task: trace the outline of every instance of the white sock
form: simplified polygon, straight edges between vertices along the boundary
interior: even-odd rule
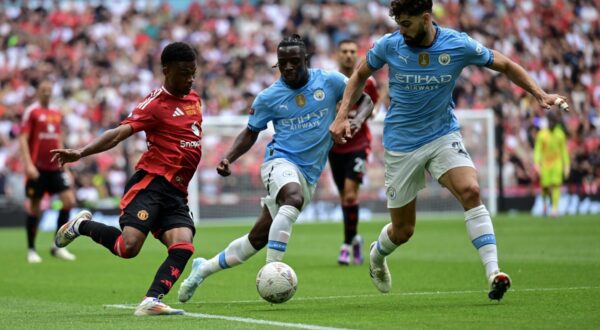
[[[376,243],[375,248],[371,250],[370,255],[371,259],[376,263],[382,263],[387,255],[391,254],[398,246],[391,241],[388,235],[388,227],[391,226],[391,223],[383,227],[381,231],[378,239]]]
[[[200,271],[203,277],[209,276],[221,270],[237,266],[245,261],[258,252],[251,244],[248,238],[248,234],[247,234],[233,241],[227,246],[225,250],[203,263]]]
[[[282,261],[283,259],[292,230],[292,226],[298,217],[300,212],[297,208],[289,205],[282,205],[279,209],[271,225],[268,238],[266,262],[268,263],[276,261]]]
[[[499,271],[496,243],[491,217],[484,204],[465,212],[465,221],[468,234],[470,239],[475,247],[478,251],[486,272],[486,278]]]

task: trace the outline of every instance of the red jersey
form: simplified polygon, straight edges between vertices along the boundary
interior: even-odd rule
[[[189,182],[197,169],[201,158],[201,125],[202,121],[201,100],[197,93],[193,91],[182,98],[176,97],[170,93],[163,87],[150,93],[132,112],[129,117],[122,121],[121,125],[128,124],[132,127],[134,132],[145,131],[148,149],[142,156],[135,169],[142,169],[148,172],[165,177],[172,185],[186,194]]]
[[[39,103],[35,103],[27,108],[24,113],[22,121],[21,134],[28,134],[28,145],[31,159],[36,168],[43,171],[56,171],[60,170],[59,162],[51,162],[52,156],[50,150],[56,149],[61,147],[60,143],[61,135],[61,123],[62,117],[59,111],[51,108],[42,107]]]
[[[367,124],[367,120],[366,119],[361,128],[352,139],[350,139],[344,144],[340,145],[336,144],[332,147],[331,151],[335,153],[347,153],[370,149],[370,143],[372,138],[370,130]],[[378,102],[379,96],[376,86],[376,81],[370,76],[364,87],[364,92],[369,95],[374,103]],[[357,111],[357,107],[355,104],[348,114],[349,119],[355,118]]]

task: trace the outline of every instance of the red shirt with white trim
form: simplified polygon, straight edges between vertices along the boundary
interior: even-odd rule
[[[201,144],[202,128],[201,130],[202,119],[201,100],[197,93],[193,91],[181,98],[171,94],[162,86],[161,88],[153,91],[133,110],[129,117],[122,121],[120,125],[129,124],[134,132],[145,131],[148,149],[142,156],[135,168],[144,170],[151,173],[165,177],[176,188],[187,194],[188,185],[198,166],[202,155]]]
[[[28,145],[31,159],[36,168],[43,171],[56,171],[60,170],[59,162],[51,162],[52,155],[49,151],[60,147],[62,114],[59,111],[50,107],[47,108],[43,107],[38,103],[34,103],[26,109],[23,115],[21,130],[21,134],[28,134]]]
[[[366,119],[361,128],[352,139],[350,139],[344,144],[336,144],[332,147],[331,152],[338,153],[347,153],[365,150],[368,152],[370,149],[370,143],[372,138],[370,130]],[[376,81],[370,76],[366,83],[363,91],[370,96],[374,104],[378,101],[379,97],[376,85]],[[348,118],[350,119],[355,118],[357,111],[357,104],[348,112]]]

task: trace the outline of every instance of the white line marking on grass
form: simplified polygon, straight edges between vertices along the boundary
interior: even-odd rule
[[[433,295],[471,294],[478,293],[487,293],[487,290],[465,290],[461,291],[440,291],[418,292],[403,292],[399,293],[375,294],[342,295],[334,296],[297,297],[292,300],[294,301],[304,301],[327,300],[343,299],[364,298],[374,297],[397,296],[410,296]],[[537,288],[515,289],[508,290],[511,292],[529,292],[552,291],[568,291],[579,290],[600,289],[600,286],[590,286],[588,287],[576,287],[554,288]],[[258,303],[264,301],[261,299],[256,299],[254,300],[220,301],[203,301],[195,302],[198,304],[239,304]]]
[[[286,327],[289,328],[295,328],[317,330],[350,330],[346,328],[327,327],[323,326],[299,323],[292,323],[257,319],[240,317],[219,315],[208,314],[200,313],[193,313],[185,312],[184,316],[199,318],[216,319],[238,322],[256,324],[257,324]],[[134,309],[137,305],[121,304],[113,304],[111,305],[102,305],[105,307],[123,309]]]

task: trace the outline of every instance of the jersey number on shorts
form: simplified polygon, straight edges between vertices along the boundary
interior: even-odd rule
[[[357,173],[362,173],[364,174],[366,170],[365,161],[364,159],[358,157],[354,159],[355,163],[354,168],[353,166],[353,171]]]

